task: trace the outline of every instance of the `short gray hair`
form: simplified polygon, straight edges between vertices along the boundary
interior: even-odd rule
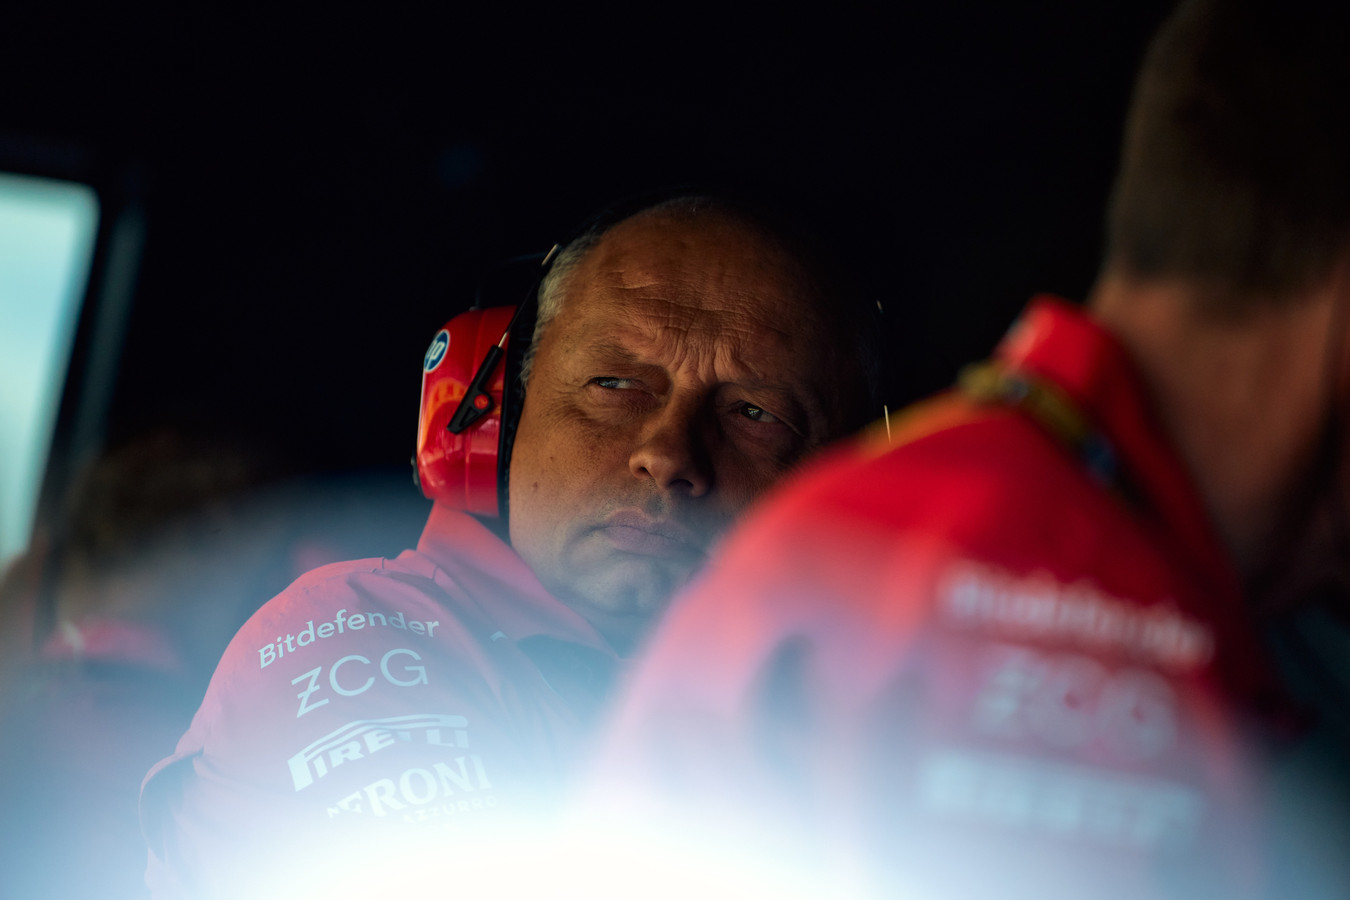
[[[557,252],[537,289],[537,305],[536,318],[530,344],[521,364],[520,379],[522,386],[528,383],[535,355],[545,329],[556,317],[562,303],[562,294],[572,272],[609,228],[590,228]]]

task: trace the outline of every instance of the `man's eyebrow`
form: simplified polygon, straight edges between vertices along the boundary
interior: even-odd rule
[[[642,364],[642,360],[634,351],[611,339],[599,337],[592,339],[584,334],[572,340],[567,350],[570,354],[583,354],[594,359],[609,363]]]
[[[808,404],[798,388],[780,381],[749,376],[741,378],[734,378],[723,383],[722,387],[744,391],[776,405],[780,413],[801,422],[808,417]],[[573,352],[581,351],[603,364],[621,364],[642,367],[661,368],[656,364],[645,360],[628,347],[608,339],[587,340],[583,338],[574,345]]]
[[[611,340],[602,339],[594,341],[583,340],[577,342],[574,349],[584,351],[611,361],[639,364],[643,362],[639,356],[630,349]]]

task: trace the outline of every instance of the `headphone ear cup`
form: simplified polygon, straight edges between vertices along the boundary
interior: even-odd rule
[[[499,463],[506,376],[514,340],[508,340],[505,350],[508,363],[499,363],[484,385],[491,402],[491,410],[457,434],[448,427],[487,353],[502,340],[516,308],[505,306],[465,312],[452,319],[435,335],[424,359],[415,461],[419,485],[428,499],[480,516],[495,517],[504,512],[499,483]]]

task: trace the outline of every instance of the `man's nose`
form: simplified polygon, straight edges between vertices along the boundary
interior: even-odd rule
[[[639,442],[630,457],[630,471],[638,478],[651,477],[662,490],[686,490],[691,497],[705,496],[713,487],[712,465],[703,433],[701,410],[694,404],[672,400],[646,422],[641,430]]]

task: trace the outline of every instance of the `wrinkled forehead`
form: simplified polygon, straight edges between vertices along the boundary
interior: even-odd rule
[[[814,436],[836,432],[853,410],[846,399],[858,379],[855,347],[833,304],[840,302],[792,251],[792,244],[721,212],[686,216],[639,216],[615,226],[577,263],[561,293],[557,315],[543,338],[556,352],[605,366],[626,363],[685,373],[703,383],[753,385],[790,392],[811,415]]]
[[[640,214],[611,228],[579,264],[564,295],[563,312],[578,315],[599,312],[624,318],[642,311],[669,318],[672,325],[691,330],[712,331],[754,323],[767,327],[775,325],[793,330],[818,326],[828,300],[805,264],[786,243],[760,227],[719,209],[673,212],[657,211]]]

